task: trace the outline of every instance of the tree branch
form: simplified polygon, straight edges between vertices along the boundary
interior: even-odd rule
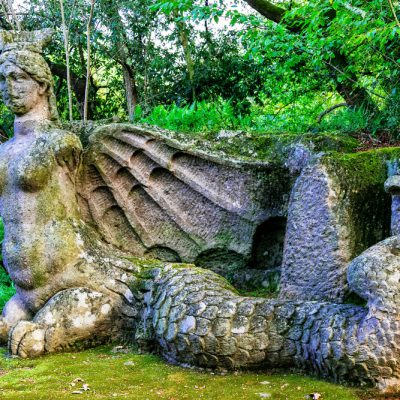
[[[266,0],[245,0],[251,7],[257,11],[262,15],[268,19],[273,21],[277,23],[280,23],[286,11],[285,9],[281,8]]]
[[[392,0],[388,0],[391,10],[396,22],[397,25],[400,29],[400,22],[397,16]]]
[[[87,67],[86,78],[85,93],[84,108],[83,119],[83,123],[86,124],[87,122],[88,112],[89,94],[89,90],[91,73],[90,69],[91,53],[91,46],[90,29],[93,17],[94,10],[95,0],[91,0],[91,4],[89,17],[87,23],[87,29],[86,33],[87,43],[87,61],[86,59]]]
[[[320,123],[321,123],[322,120],[324,116],[325,116],[336,109],[342,107],[348,107],[348,104],[346,103],[339,103],[327,109],[320,113],[317,119],[317,122]]]
[[[338,48],[332,50],[334,57],[331,63],[325,63],[334,73],[333,79],[337,92],[343,97],[347,104],[353,107],[365,107],[373,112],[377,112],[377,107],[369,95],[368,91],[358,83],[357,77],[354,73],[345,71],[350,63],[345,54]],[[289,31],[293,33],[301,33],[303,29],[302,26],[302,21],[292,21],[284,20],[284,16],[288,11],[285,9],[277,6],[267,0],[245,0],[248,4],[266,18],[276,23],[281,23]],[[336,11],[332,8],[327,15],[331,21],[336,17]],[[344,76],[345,80],[338,79],[338,74]]]
[[[266,18],[276,23],[281,23],[287,10],[281,7],[275,5],[271,2],[266,0],[245,0],[251,7],[257,11]],[[286,29],[293,33],[299,33],[301,30],[300,24],[292,23],[285,23]]]

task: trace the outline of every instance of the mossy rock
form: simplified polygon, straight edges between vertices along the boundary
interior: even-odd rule
[[[183,144],[188,148],[194,151],[198,151],[207,152],[221,157],[253,162],[256,161],[262,162],[283,163],[290,155],[290,150],[296,145],[301,145],[307,148],[312,152],[316,153],[323,152],[337,152],[346,153],[355,152],[360,143],[354,138],[340,132],[328,132],[315,134],[311,133],[306,133],[302,134],[296,133],[257,133],[240,131],[232,133],[230,137],[221,137],[219,133],[201,133],[191,134],[179,132],[175,132],[157,129],[156,132],[167,139],[175,141],[181,145]],[[151,131],[155,129],[154,127],[144,126]]]
[[[337,214],[346,222],[346,226],[351,227],[352,242],[352,255],[356,256],[369,247],[386,237],[390,236],[390,221],[391,213],[390,208],[391,198],[384,190],[384,183],[388,175],[388,171],[400,158],[400,147],[384,148],[350,154],[332,153],[323,157],[322,161],[330,175],[340,189],[340,196],[337,200],[337,204],[341,207],[341,212]]]

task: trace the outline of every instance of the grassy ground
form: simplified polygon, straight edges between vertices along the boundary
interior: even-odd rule
[[[69,353],[47,356],[34,360],[20,360],[7,358],[4,348],[0,355],[0,399],[20,400],[29,399],[36,400],[69,399],[75,396],[93,399],[130,399],[151,400],[155,399],[176,400],[186,399],[229,400],[246,400],[267,398],[282,400],[304,400],[308,394],[317,392],[322,395],[321,400],[358,400],[360,392],[354,389],[332,384],[301,375],[290,373],[286,374],[232,373],[224,375],[217,375],[210,372],[202,372],[169,365],[157,356],[118,352],[109,346],[75,353]],[[74,395],[73,391],[80,391],[85,383],[89,389],[81,394]]]

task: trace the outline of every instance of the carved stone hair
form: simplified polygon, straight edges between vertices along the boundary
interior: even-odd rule
[[[47,63],[41,54],[43,49],[51,40],[53,33],[51,29],[28,32],[0,31],[0,65],[7,61],[13,63],[24,71],[36,81],[47,86],[47,92],[49,104],[50,117],[52,121],[58,121],[59,119],[54,91],[53,87],[54,83],[50,69]]]

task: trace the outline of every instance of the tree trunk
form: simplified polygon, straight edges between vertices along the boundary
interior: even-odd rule
[[[85,91],[86,81],[85,77],[78,76],[71,71],[70,70],[71,82],[71,88],[75,95],[76,100],[79,106],[79,111],[81,116],[83,120],[83,107],[85,99]],[[49,62],[50,69],[53,75],[56,76],[62,80],[67,80],[67,70],[66,65],[56,64]],[[90,120],[93,116],[91,112],[91,108],[89,106],[88,111],[88,117]],[[96,92],[98,87],[95,87]]]
[[[73,118],[72,109],[72,103],[71,80],[70,75],[69,52],[69,48],[68,29],[66,25],[64,7],[63,0],[60,0],[60,7],[62,19],[62,26],[63,30],[64,44],[66,59],[67,88],[68,94],[69,115],[69,119],[72,123]]]
[[[112,1],[107,4],[106,14],[111,16],[116,25],[113,30],[117,32],[118,39],[117,46],[118,50],[109,56],[121,65],[123,72],[125,95],[129,120],[134,122],[136,106],[139,104],[139,95],[136,83],[135,74],[135,70],[130,59],[132,56],[127,45],[128,39],[123,21],[121,17],[117,2]]]
[[[179,20],[179,14],[178,10],[174,10],[174,16],[176,20],[176,25],[178,30],[179,36],[180,41],[184,52],[184,56],[186,63],[191,90],[192,102],[196,102],[196,95],[194,78],[195,76],[195,63],[194,63],[189,44],[189,37],[187,29],[185,23]]]
[[[280,23],[286,11],[286,10],[282,8],[275,5],[269,1],[263,0],[245,0],[250,6],[257,11],[262,15],[273,22]]]
[[[86,77],[85,94],[84,107],[83,120],[84,124],[86,124],[88,117],[88,108],[89,96],[90,80],[91,70],[90,72],[91,50],[90,29],[93,17],[94,8],[95,0],[91,0],[91,5],[89,17],[87,24],[87,30],[86,34],[87,40],[87,70]]]
[[[136,107],[138,103],[138,93],[135,79],[134,72],[130,66],[126,63],[121,63],[123,70],[123,74],[125,90],[127,104],[129,119],[132,123],[135,119],[135,113]]]
[[[21,26],[20,22],[17,17],[14,9],[13,0],[8,0],[8,9],[10,13],[11,17],[13,21],[13,25],[15,26],[16,30],[20,31],[21,30]]]
[[[376,113],[378,109],[368,92],[365,88],[358,86],[357,76],[353,73],[345,71],[348,64],[347,57],[337,51],[333,53],[335,55],[330,64],[335,71],[333,78],[336,90],[351,108],[363,108],[372,114]],[[341,81],[337,78],[341,77],[339,76],[347,78]]]

